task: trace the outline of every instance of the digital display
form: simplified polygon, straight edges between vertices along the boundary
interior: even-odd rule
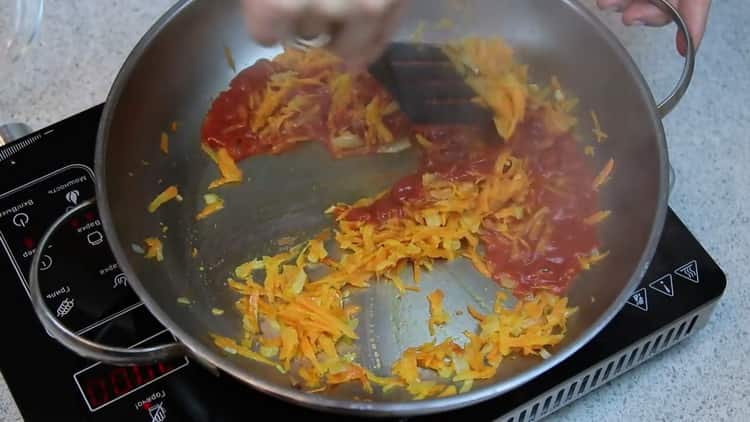
[[[189,361],[184,356],[172,360],[143,365],[131,366],[115,366],[98,363],[80,371],[73,376],[90,410],[95,411],[187,365]]]

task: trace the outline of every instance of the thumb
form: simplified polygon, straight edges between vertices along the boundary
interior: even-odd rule
[[[711,4],[711,0],[683,0],[679,2],[678,8],[689,29],[690,35],[696,50],[700,45],[705,31],[710,8]],[[687,45],[686,40],[682,32],[678,31],[676,39],[677,47],[678,51],[681,55],[685,56],[687,52]]]

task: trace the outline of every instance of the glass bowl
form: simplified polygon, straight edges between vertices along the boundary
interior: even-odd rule
[[[43,0],[0,0],[0,75],[5,74],[12,64],[16,63],[24,54],[38,33],[40,27],[43,11]]]

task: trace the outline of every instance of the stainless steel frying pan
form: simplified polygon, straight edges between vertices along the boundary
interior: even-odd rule
[[[53,337],[85,358],[124,365],[187,354],[207,366],[231,375],[257,389],[301,405],[337,411],[374,415],[409,415],[435,412],[465,406],[502,394],[529,381],[565,359],[599,332],[622,306],[646,270],[660,235],[667,205],[669,169],[662,119],[676,104],[689,85],[694,63],[694,49],[689,42],[685,70],[674,93],[657,105],[639,71],[617,39],[575,0],[468,0],[463,13],[455,13],[455,0],[412,0],[396,38],[408,39],[421,20],[435,21],[448,16],[458,25],[458,34],[500,35],[516,48],[521,61],[530,64],[534,78],[547,78],[553,74],[582,99],[581,110],[596,109],[611,139],[598,147],[598,168],[611,156],[617,161],[617,173],[602,196],[602,207],[613,210],[613,217],[601,229],[601,238],[612,255],[591,271],[585,273],[569,293],[570,301],[581,309],[569,322],[569,335],[547,360],[521,358],[504,362],[496,377],[459,396],[415,402],[406,396],[374,394],[371,401],[356,401],[353,390],[341,388],[322,394],[309,394],[291,387],[288,378],[272,369],[220,351],[212,342],[209,333],[238,336],[240,318],[229,310],[221,318],[212,314],[211,308],[234,309],[235,296],[224,283],[235,266],[258,255],[274,253],[276,240],[284,236],[309,237],[330,224],[321,211],[336,201],[349,201],[378,192],[412,169],[415,161],[407,154],[334,160],[320,147],[312,143],[278,157],[257,157],[241,164],[250,181],[221,191],[228,206],[217,218],[195,223],[194,216],[202,207],[201,196],[217,171],[199,148],[199,127],[213,97],[227,86],[234,73],[226,63],[224,47],[230,48],[239,67],[279,53],[279,48],[263,48],[248,39],[237,0],[181,0],[152,27],[128,58],[109,95],[98,134],[96,160],[98,206],[110,247],[144,305],[179,339],[176,343],[143,349],[109,347],[78,337],[62,325],[43,303],[38,274],[40,253],[35,255],[30,276],[32,299],[38,316]],[[393,287],[383,284],[351,297],[361,305],[359,359],[368,368],[388,367],[405,348],[428,341],[425,295],[413,294],[396,301]],[[423,292],[439,286],[446,293],[446,308],[485,307],[498,286],[476,273],[470,265],[460,261],[439,266],[422,280]],[[162,264],[146,260],[129,246],[159,232],[162,224],[169,227]],[[185,200],[180,206],[162,207],[154,216],[145,212],[148,202],[169,183],[179,185]],[[182,124],[172,138],[168,157],[161,155],[158,146],[159,135],[174,119]],[[75,212],[94,204],[93,198],[60,218],[40,242],[38,251],[45,249],[58,225]],[[471,321],[457,317],[445,334],[459,337]],[[675,9],[663,0],[653,1],[669,12],[683,33],[687,28]],[[194,303],[188,307],[177,302],[177,297],[189,297]],[[197,259],[190,256],[193,246],[201,252]]]

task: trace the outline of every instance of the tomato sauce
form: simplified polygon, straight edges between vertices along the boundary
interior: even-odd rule
[[[600,245],[596,226],[585,224],[584,219],[598,211],[598,197],[592,185],[595,176],[586,164],[585,157],[575,139],[569,134],[551,138],[544,131],[539,121],[532,116],[517,132],[512,142],[516,156],[527,160],[532,179],[532,209],[548,208],[545,219],[551,231],[543,250],[521,249],[517,256],[512,256],[513,246],[502,236],[484,236],[485,254],[494,278],[498,280],[507,277],[516,282],[515,294],[523,294],[542,289],[562,294],[571,282],[582,270],[579,257],[587,256]]]
[[[293,147],[296,143],[304,141],[321,141],[335,157],[374,152],[379,145],[369,141],[363,116],[365,107],[375,100],[384,107],[393,101],[388,92],[368,73],[361,73],[353,77],[354,102],[331,116],[332,90],[327,84],[310,84],[291,90],[281,99],[280,104],[287,104],[294,98],[305,97],[309,99],[300,113],[284,124],[270,136],[262,136],[251,129],[251,97],[261,98],[272,75],[289,71],[298,71],[299,78],[317,79],[319,73],[327,71],[332,74],[340,70],[333,66],[325,68],[294,69],[275,62],[260,60],[237,75],[230,84],[229,88],[221,93],[213,102],[205,118],[201,129],[202,141],[214,149],[225,148],[236,162],[257,154],[279,154]],[[411,134],[411,124],[402,112],[398,111],[383,117],[383,123],[396,140]],[[355,135],[364,143],[359,147],[343,149],[334,147],[333,138],[337,135],[345,132]]]
[[[369,206],[354,208],[343,217],[349,221],[361,221],[382,223],[393,217],[401,217],[403,213],[402,209],[407,202],[415,203],[423,198],[422,176],[427,173],[438,174],[443,178],[452,181],[466,181],[475,180],[481,175],[491,172],[500,149],[488,147],[486,139],[498,136],[495,131],[484,131],[472,126],[459,126],[421,125],[410,128],[411,135],[420,134],[430,141],[433,146],[422,150],[421,164],[417,172],[400,180],[384,195]],[[500,145],[499,139],[491,141],[497,141],[496,145]]]
[[[410,202],[415,202],[423,198],[422,171],[401,179],[382,197],[369,206],[354,208],[349,211],[344,218],[349,221],[353,221],[376,222],[381,223],[392,218],[402,217],[404,205]]]
[[[239,73],[232,81],[228,90],[223,91],[212,103],[211,107],[204,120],[201,131],[202,141],[215,149],[226,148],[230,155],[236,160],[240,160],[249,156],[266,152],[271,147],[247,128],[249,117],[248,100],[251,95],[263,90],[272,74],[276,71],[274,64],[267,60],[260,60],[255,64]]]
[[[546,133],[539,119],[531,116],[511,141],[513,155],[526,161],[532,182],[530,209],[548,209],[543,220],[551,230],[541,251],[534,248],[518,248],[515,253],[512,243],[505,237],[490,231],[483,232],[481,237],[485,259],[495,281],[512,280],[515,294],[521,295],[544,289],[560,295],[582,270],[578,257],[588,255],[599,245],[596,227],[584,223],[584,219],[597,211],[598,199],[592,185],[594,176],[586,165],[584,156],[572,135],[552,136]],[[420,171],[401,180],[385,195],[369,206],[353,209],[346,214],[345,219],[381,223],[391,218],[401,216],[405,202],[423,199],[421,176],[426,173],[435,173],[446,179],[457,181],[471,181],[492,171],[499,152],[500,141],[495,133],[479,132],[477,128],[465,127],[436,127],[421,127],[417,130],[434,143],[434,148],[425,150]]]
[[[543,219],[547,230],[543,247],[516,247],[505,237],[491,231],[481,233],[483,256],[494,279],[504,285],[511,280],[515,294],[522,295],[545,289],[560,295],[582,270],[579,257],[587,256],[598,246],[597,227],[584,224],[584,219],[597,211],[598,199],[592,184],[594,176],[586,165],[584,155],[571,135],[550,135],[545,129],[542,117],[531,113],[519,127],[510,143],[513,155],[525,161],[531,178],[530,210],[546,209]],[[326,85],[290,93],[287,99],[300,95],[313,95],[317,109],[304,120],[295,121],[275,137],[263,139],[250,130],[250,96],[264,89],[272,74],[284,70],[279,64],[263,60],[241,72],[213,103],[202,127],[202,141],[214,148],[226,148],[235,161],[262,153],[280,153],[302,140],[323,141],[335,156],[345,155],[331,145],[331,136],[344,130],[366,139],[366,125],[362,118],[354,118],[354,108],[364,107],[378,95],[383,102],[392,100],[373,78],[365,74],[357,75],[355,83],[357,103],[341,111],[340,115],[330,116],[331,93]],[[396,137],[422,135],[431,142],[431,146],[422,148],[422,160],[418,171],[402,179],[371,205],[350,210],[344,218],[351,221],[381,222],[403,216],[404,205],[425,199],[421,177],[426,173],[436,173],[447,179],[455,181],[471,181],[492,171],[502,143],[495,129],[470,126],[415,126],[399,111],[383,119],[384,124]],[[375,150],[375,144],[353,149],[352,153],[369,153]]]

